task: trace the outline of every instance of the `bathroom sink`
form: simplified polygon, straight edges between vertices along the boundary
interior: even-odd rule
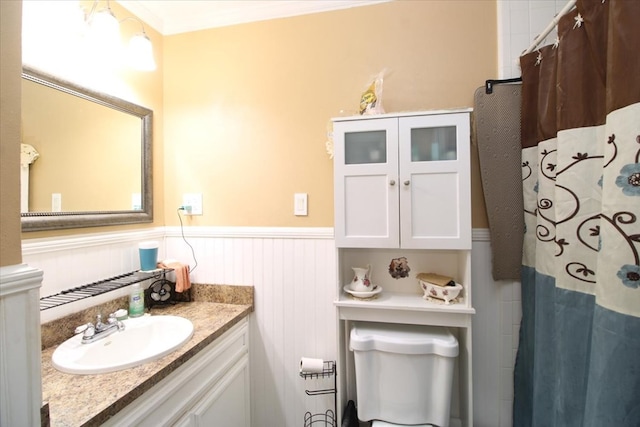
[[[82,344],[82,333],[76,335],[61,344],[54,352],[52,356],[52,362],[54,367],[62,372],[74,374],[97,374],[117,371],[137,366],[150,361],[158,359],[176,350],[186,343],[192,337],[194,328],[191,321],[182,317],[166,315],[144,316],[136,318],[130,318],[123,321],[126,329],[114,333],[106,337],[91,343]]]

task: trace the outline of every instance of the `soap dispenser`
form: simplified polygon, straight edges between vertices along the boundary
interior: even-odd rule
[[[129,301],[129,317],[138,317],[144,315],[144,292],[139,283],[136,283],[132,285]]]

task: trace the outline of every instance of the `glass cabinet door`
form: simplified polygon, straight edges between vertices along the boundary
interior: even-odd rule
[[[398,174],[398,118],[369,118],[339,121],[334,122],[334,186],[335,232],[336,246],[341,247],[399,247]]]
[[[387,136],[385,130],[370,131],[348,132],[344,134],[344,140],[345,164],[358,164],[383,163],[387,163],[387,154],[386,147]]]
[[[399,118],[399,131],[400,211],[401,243],[404,248],[415,248],[465,249],[470,247],[470,201],[469,178],[470,171],[469,132],[469,113],[454,113],[404,117]]]
[[[456,126],[443,126],[441,127],[412,128],[410,133],[411,139],[411,162],[453,160],[457,160],[456,133]]]

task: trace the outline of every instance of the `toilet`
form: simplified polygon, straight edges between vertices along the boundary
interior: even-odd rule
[[[454,364],[459,351],[457,339],[446,327],[365,322],[353,322],[350,334],[350,350],[354,352],[358,418],[362,421],[373,421],[372,427],[424,426],[448,427],[449,423]]]

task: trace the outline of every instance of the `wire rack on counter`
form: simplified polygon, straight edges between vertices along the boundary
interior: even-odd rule
[[[324,413],[316,414],[311,414],[310,412],[306,412],[304,418],[304,427],[319,426],[328,426],[337,427],[336,413],[337,407],[337,393],[336,395],[337,386],[336,361],[323,361],[323,368],[322,372],[316,372],[310,373],[304,372],[300,372],[300,376],[306,380],[311,379],[328,378],[333,377],[334,381],[334,387],[332,388],[316,390],[305,390],[305,393],[310,396],[330,394],[334,394],[334,406],[333,410],[329,409]]]
[[[164,277],[167,271],[171,271],[171,269],[156,269],[158,270],[144,271],[138,270],[87,284],[62,291],[56,294],[40,298],[40,309],[41,311],[105,293],[136,283],[141,282],[145,280]]]

